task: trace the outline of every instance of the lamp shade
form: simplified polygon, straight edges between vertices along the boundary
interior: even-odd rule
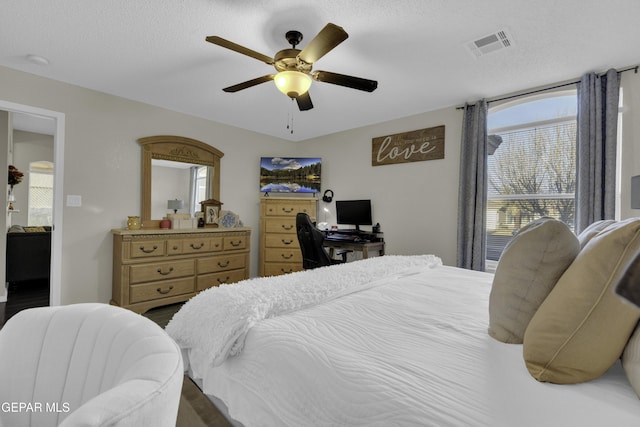
[[[167,204],[167,208],[175,211],[174,212],[174,213],[183,208],[184,202],[183,204],[183,200],[175,199],[171,200],[168,200]]]
[[[304,73],[296,71],[283,71],[276,74],[274,81],[278,89],[283,93],[291,98],[295,98],[307,92],[311,86],[312,80],[310,76]]]

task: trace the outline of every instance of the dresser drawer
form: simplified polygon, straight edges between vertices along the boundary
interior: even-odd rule
[[[265,247],[276,248],[299,248],[299,242],[296,234],[286,234],[272,233],[264,236],[265,242]]]
[[[164,256],[166,252],[165,249],[165,240],[157,240],[153,241],[135,241],[130,243],[130,258],[140,258],[153,257]]]
[[[201,275],[198,276],[197,281],[196,290],[199,291],[215,286],[218,286],[222,284],[234,283],[245,279],[246,275],[245,273],[245,269],[241,269],[237,270],[233,270],[209,274]]]
[[[194,292],[194,278],[191,277],[186,278],[141,284],[133,285],[130,286],[130,303],[136,303],[167,298],[173,296],[190,293]]]
[[[294,272],[303,270],[301,263],[273,263],[265,262],[264,265],[264,276],[275,276]]]
[[[197,271],[199,275],[209,273],[245,268],[246,258],[246,254],[242,253],[243,254],[229,255],[221,255],[213,257],[197,258]]]
[[[280,217],[278,218],[267,218],[264,220],[265,232],[268,233],[289,233],[296,234],[295,217]]]
[[[265,257],[266,262],[302,262],[302,257],[301,250],[298,248],[285,249],[273,248],[266,252]]]
[[[247,246],[247,240],[246,236],[225,236],[223,242],[223,249],[226,251],[245,249]]]
[[[181,277],[192,276],[195,274],[194,264],[194,260],[181,260],[179,261],[169,261],[160,263],[133,265],[129,267],[129,280],[130,284],[170,279]]]
[[[304,201],[288,201],[284,202],[280,202],[276,203],[276,207],[275,212],[271,215],[287,216],[291,216],[295,217],[299,213],[307,213],[310,217],[315,217],[315,212],[312,212],[313,207],[315,207],[315,200],[311,203]],[[267,214],[269,214],[269,209],[267,209]]]
[[[218,252],[223,250],[224,240],[222,237],[215,237],[217,238],[212,238],[210,241],[211,250],[214,252]]]
[[[183,253],[183,240],[171,240],[167,241],[167,255],[179,255]]]

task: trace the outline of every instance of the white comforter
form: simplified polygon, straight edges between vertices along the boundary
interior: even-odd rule
[[[563,386],[539,383],[529,376],[524,365],[521,346],[497,342],[488,336],[488,297],[492,275],[449,267],[432,266],[414,274],[394,274],[388,281],[317,304],[259,320],[247,331],[243,351],[217,366],[204,364],[208,356],[196,346],[187,351],[189,362],[198,366],[196,377],[202,381],[204,391],[224,401],[232,417],[247,426],[380,426],[403,425],[430,426],[623,426],[640,425],[640,404],[618,365],[598,380],[583,384]],[[408,269],[416,273],[414,265]]]

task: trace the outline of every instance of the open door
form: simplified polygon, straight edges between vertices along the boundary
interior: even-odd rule
[[[62,236],[64,140],[64,114],[58,112],[7,102],[0,100],[0,165],[5,165],[5,171],[13,158],[13,128],[15,123],[20,130],[44,134],[50,134],[53,138],[53,161],[54,165],[53,182],[52,231],[51,240],[50,291],[49,305],[61,305],[61,270]],[[11,223],[10,212],[4,216],[4,222],[0,217],[0,258],[6,261],[6,231]],[[6,301],[7,295],[5,269],[0,270],[0,283],[6,285],[0,287],[0,302]],[[5,208],[9,205],[9,200],[8,192],[3,191],[0,197],[0,203],[4,203]],[[2,174],[3,176],[0,180],[0,187],[3,180],[6,188],[8,184],[6,174]]]

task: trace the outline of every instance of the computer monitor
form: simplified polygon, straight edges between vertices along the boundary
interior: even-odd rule
[[[372,225],[371,200],[344,200],[342,201],[336,201],[336,219],[338,224],[349,225],[355,226],[355,229],[359,231],[359,225]]]

